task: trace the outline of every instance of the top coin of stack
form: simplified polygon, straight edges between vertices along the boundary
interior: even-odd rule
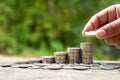
[[[67,52],[54,52],[55,60],[56,63],[66,63],[67,59]]]
[[[76,63],[80,63],[81,61],[81,49],[80,48],[70,47],[72,48],[67,48],[68,55],[69,63],[71,64]]]

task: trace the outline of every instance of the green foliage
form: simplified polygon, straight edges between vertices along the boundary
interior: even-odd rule
[[[79,43],[82,42],[92,42],[97,45],[95,45],[95,56],[94,54],[95,59],[120,59],[118,56],[119,50],[116,49],[116,48],[105,45],[104,41],[96,39],[97,38],[85,38],[81,36],[81,32],[84,27],[84,26],[92,15],[96,13],[102,9],[113,4],[118,3],[119,3],[119,0],[91,0],[0,0],[0,52],[4,54],[15,55],[35,55],[39,56],[44,55],[52,55],[54,51],[66,51],[66,48],[71,46],[74,47],[79,47]]]

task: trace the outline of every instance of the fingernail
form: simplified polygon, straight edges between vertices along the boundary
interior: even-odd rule
[[[101,39],[106,37],[107,34],[105,30],[101,29],[103,30],[98,30],[96,33],[97,38],[101,38]]]

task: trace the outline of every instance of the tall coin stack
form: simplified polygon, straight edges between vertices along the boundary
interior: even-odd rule
[[[72,64],[77,63],[81,63],[81,49],[79,48],[67,48],[68,56],[69,63]]]
[[[82,50],[82,63],[88,64],[92,64],[93,62],[93,53],[94,45],[91,43],[80,43],[80,47]]]
[[[67,52],[54,52],[55,62],[58,63],[62,64],[66,63],[67,59]]]

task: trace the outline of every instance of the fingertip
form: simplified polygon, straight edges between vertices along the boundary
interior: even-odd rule
[[[85,31],[81,31],[83,32],[81,33],[84,38],[85,36]]]

